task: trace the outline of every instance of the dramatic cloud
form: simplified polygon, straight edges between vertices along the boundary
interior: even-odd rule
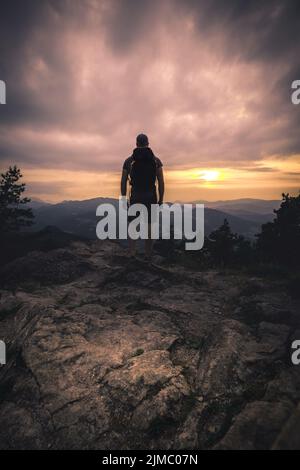
[[[246,195],[274,196],[278,191],[297,188],[297,163],[300,152],[300,107],[290,104],[291,82],[300,78],[299,42],[300,28],[300,5],[298,1],[216,0],[24,0],[8,0],[0,3],[0,78],[7,83],[7,104],[0,107],[0,157],[3,167],[13,163],[19,164],[32,183],[32,194],[49,194],[51,198],[76,197],[75,190],[87,198],[103,192],[114,195],[118,193],[117,174],[125,157],[131,154],[136,133],[143,131],[149,134],[152,147],[165,163],[170,183],[170,197],[188,199],[196,194],[210,191],[210,198],[223,193],[230,197],[230,184],[233,197],[241,193],[235,171],[249,179]],[[219,169],[220,180],[208,188],[200,179],[188,177],[210,168]],[[66,172],[60,186],[51,177],[61,171]],[[44,180],[45,192],[38,184],[37,175]],[[101,184],[109,174],[109,184]],[[178,197],[175,188],[183,188]],[[279,170],[276,161],[283,162]],[[271,158],[274,166],[268,164]]]

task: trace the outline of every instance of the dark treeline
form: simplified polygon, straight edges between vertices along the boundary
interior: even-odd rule
[[[172,240],[163,242],[163,249],[158,248],[161,253],[166,255],[170,261],[175,261],[178,257],[188,259],[195,265],[202,269],[214,267],[219,267],[238,268],[250,266],[257,266],[261,264],[288,267],[293,270],[297,269],[300,263],[300,194],[294,197],[283,193],[281,205],[279,209],[274,211],[274,221],[262,225],[261,232],[257,234],[254,241],[249,240],[242,236],[232,232],[230,225],[226,218],[220,227],[205,237],[204,246],[199,252],[183,252],[183,244],[178,245],[177,241]]]

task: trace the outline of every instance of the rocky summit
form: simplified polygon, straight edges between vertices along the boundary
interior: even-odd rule
[[[7,364],[0,367],[0,449],[247,449],[300,448],[300,367],[291,363],[291,344],[294,339],[300,339],[299,300],[292,300],[280,283],[235,272],[197,271],[178,265],[164,265],[158,256],[151,265],[141,261],[131,261],[126,258],[124,249],[113,242],[75,242],[70,247],[44,252],[32,252],[1,267],[0,338],[7,346]]]

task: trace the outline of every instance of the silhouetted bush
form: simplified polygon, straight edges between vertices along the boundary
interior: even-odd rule
[[[251,242],[242,236],[232,232],[227,219],[224,219],[224,223],[216,230],[211,233],[205,240],[203,256],[209,259],[214,265],[229,266],[244,264],[253,259],[253,253],[254,251]]]
[[[257,250],[260,260],[265,261],[271,261],[276,263],[294,266],[299,265],[300,259],[300,195],[293,197],[283,193],[281,206],[278,210],[274,210],[276,217],[273,222],[262,225],[262,229],[261,233],[257,235]]]

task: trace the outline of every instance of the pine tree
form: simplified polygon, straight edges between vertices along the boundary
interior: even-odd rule
[[[25,183],[20,183],[19,181],[22,177],[20,169],[15,166],[9,168],[7,172],[1,174],[0,187],[0,232],[3,234],[9,232],[13,232],[18,230],[22,227],[29,226],[33,223],[33,214],[31,208],[26,208],[23,206],[30,202],[30,199],[22,196],[26,188]]]
[[[224,219],[223,224],[216,230],[212,232],[207,240],[207,248],[213,261],[218,264],[226,265],[233,261],[234,255],[234,249],[238,238],[236,234],[232,233],[230,226],[227,219]]]

